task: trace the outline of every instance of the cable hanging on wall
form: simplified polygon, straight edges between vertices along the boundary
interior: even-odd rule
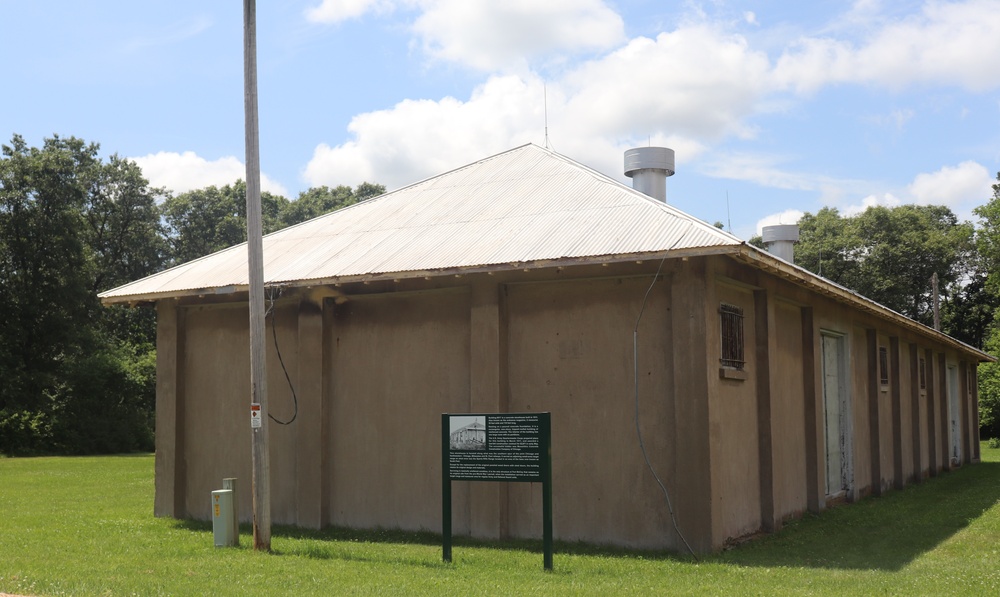
[[[298,412],[298,406],[297,395],[281,353],[277,338],[274,305],[276,296],[280,297],[281,293],[281,289],[273,286],[268,288],[267,287],[269,304],[265,314],[265,322],[269,316],[271,320],[271,328],[274,347],[292,395],[294,409],[292,417],[288,421],[283,421],[278,419],[268,412],[268,417],[277,424],[284,425],[290,424],[296,420]]]
[[[684,536],[678,526],[668,491],[653,467],[646,450],[640,426],[638,353],[638,331],[648,298],[656,282],[659,278],[666,255],[661,260],[656,272],[644,296],[633,332],[634,391],[635,428],[640,448],[646,465],[665,497],[673,528],[692,556],[697,560],[697,556]]]

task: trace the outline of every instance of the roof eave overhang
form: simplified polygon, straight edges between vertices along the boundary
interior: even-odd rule
[[[599,265],[672,258],[718,255],[727,255],[734,259],[835,300],[888,320],[961,351],[975,356],[979,362],[997,362],[996,358],[939,331],[924,325],[830,281],[745,243],[737,244],[677,249],[649,252],[577,257],[565,257],[524,262],[514,262],[399,272],[386,272],[282,281],[265,282],[267,287],[304,288],[323,286],[338,286],[379,281],[489,274],[510,271],[527,271],[581,265]],[[217,287],[177,290],[168,292],[133,295],[99,296],[103,305],[126,304],[131,306],[154,303],[161,300],[234,294],[248,292],[248,285],[239,284]]]
[[[968,354],[972,354],[980,362],[997,362],[995,357],[939,331],[913,320],[859,294],[853,292],[841,286],[747,244],[737,246],[730,256],[760,270],[770,273],[838,301],[883,318]]]
[[[335,286],[391,280],[461,276],[477,274],[492,274],[509,271],[527,271],[569,266],[610,264],[653,260],[665,258],[678,258],[731,253],[736,246],[716,246],[695,248],[675,249],[656,252],[646,252],[597,256],[567,257],[520,262],[510,262],[472,266],[462,266],[436,269],[389,272],[323,277],[283,281],[277,280],[264,282],[266,287],[303,288],[331,285]],[[245,293],[249,289],[246,283],[216,287],[185,289],[154,293],[107,295],[114,290],[98,295],[103,305],[127,304],[133,306],[169,299]]]

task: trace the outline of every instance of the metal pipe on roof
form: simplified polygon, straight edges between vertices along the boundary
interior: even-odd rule
[[[775,225],[762,227],[762,241],[767,248],[768,252],[790,263],[794,263],[794,245],[799,239],[799,227],[795,224],[787,225]]]
[[[633,179],[633,188],[666,204],[666,178],[675,174],[675,154],[673,150],[665,147],[643,147],[627,150],[624,155],[625,175]]]

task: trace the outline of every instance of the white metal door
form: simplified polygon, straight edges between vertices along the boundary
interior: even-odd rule
[[[842,367],[843,360],[842,356],[843,342],[841,337],[823,334],[822,339],[823,391],[825,428],[826,476],[826,495],[834,495],[847,489],[846,460],[846,445],[844,413],[844,383]]]

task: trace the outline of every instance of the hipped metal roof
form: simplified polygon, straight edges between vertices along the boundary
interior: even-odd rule
[[[604,263],[688,255],[723,254],[936,339],[987,361],[994,357],[910,319],[852,291],[743,242],[736,237],[550,150],[528,144],[265,236],[263,242],[265,285],[301,286],[489,271],[505,268],[531,268],[580,263]],[[149,302],[173,297],[246,291],[249,285],[246,242],[99,294],[103,304]]]
[[[513,265],[517,267],[552,261],[618,257],[664,251],[741,245],[737,238],[552,151],[528,144],[403,188],[263,237],[265,285],[313,283],[421,276]],[[244,291],[249,285],[246,247],[244,243],[99,294],[104,303],[133,302],[211,292],[224,288]]]

